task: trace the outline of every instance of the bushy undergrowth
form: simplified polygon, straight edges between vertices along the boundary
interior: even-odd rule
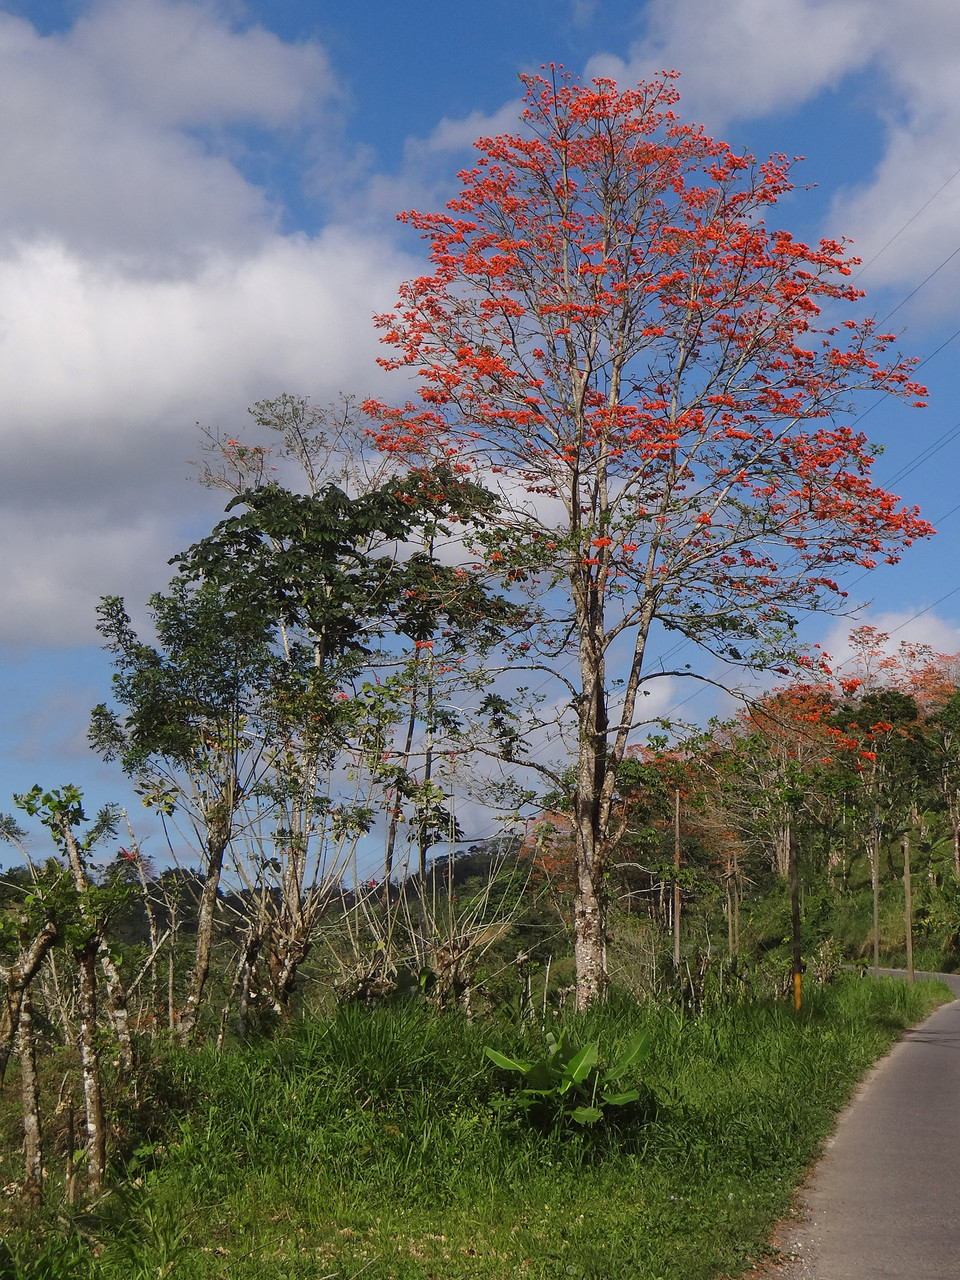
[[[873,905],[870,881],[861,877],[840,889],[831,888],[823,881],[809,885],[802,898],[801,944],[804,956],[813,957],[826,939],[845,963],[873,962]],[[913,875],[913,946],[916,968],[934,972],[954,972],[960,969],[960,888],[951,881],[935,885],[925,876]],[[785,967],[790,967],[790,901],[787,887],[777,885],[773,890],[758,894],[742,906],[744,952],[769,956]],[[882,883],[879,902],[879,947],[881,966],[902,967],[906,964],[906,928],[902,879]]]
[[[695,1280],[735,1273],[762,1247],[763,1234],[787,1206],[792,1188],[861,1073],[897,1034],[944,996],[942,988],[850,979],[810,992],[799,1019],[785,1004],[726,1001],[693,1020],[681,1005],[641,1006],[618,1000],[564,1024],[578,1041],[596,1040],[607,1064],[642,1029],[652,1036],[653,1052],[622,1079],[655,1099],[640,1113],[614,1107],[594,1126],[539,1127],[510,1099],[515,1083],[484,1056],[485,1045],[517,1057],[543,1051],[543,1029],[464,1021],[411,1005],[380,1011],[349,1007],[327,1021],[305,1020],[274,1039],[224,1053],[170,1054],[158,1065],[153,1088],[175,1104],[156,1139],[138,1146],[125,1183],[93,1211],[32,1225],[32,1250],[24,1232],[10,1232],[0,1259],[0,1280],[164,1280],[355,1280],[503,1280],[507,1277]]]

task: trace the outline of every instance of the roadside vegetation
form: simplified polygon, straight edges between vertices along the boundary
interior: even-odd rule
[[[844,424],[859,390],[921,397],[912,369],[868,319],[817,329],[819,311],[859,301],[842,244],[802,245],[765,222],[791,181],[782,157],[759,166],[677,120],[671,75],[628,91],[527,76],[522,134],[485,141],[452,214],[405,214],[427,238],[432,273],[403,284],[396,314],[381,317],[388,366],[420,376],[419,403],[342,402],[322,410],[290,394],[255,404],[243,438],[207,431],[201,480],[229,496],[222,521],[173,561],[173,580],[140,611],[112,595],[96,611],[114,680],[90,716],[89,745],[136,789],[153,826],[112,805],[90,814],[76,786],[37,784],[0,817],[9,856],[0,881],[0,1280],[560,1278],[703,1280],[747,1265],[865,1066],[945,995],[943,988],[861,980],[855,969],[907,958],[939,971],[960,963],[960,662],[860,626],[842,671],[796,638],[796,612],[843,601],[834,573],[896,557],[930,526],[870,481],[870,445]],[[664,678],[733,685],[743,671],[754,682],[733,716],[700,728],[642,709]]]
[[[331,1017],[300,1019],[275,1037],[227,1052],[165,1052],[144,1079],[151,1096],[138,1133],[128,1133],[113,1192],[98,1203],[23,1218],[8,1207],[2,1276],[78,1280],[146,1280],[155,1276],[314,1280],[317,1276],[426,1277],[593,1277],[613,1280],[734,1274],[763,1253],[768,1226],[787,1210],[794,1185],[862,1072],[896,1035],[945,996],[936,985],[847,978],[812,992],[799,1019],[784,1002],[755,1000],[738,981],[723,999],[713,990],[695,1015],[681,1001],[640,1005],[617,998],[589,1014],[565,1018],[564,1029],[581,1044],[595,1042],[608,1062],[640,1028],[650,1035],[650,1053],[623,1078],[641,1097],[591,1125],[578,1125],[560,1112],[534,1116],[518,1104],[515,1084],[483,1052],[485,1046],[531,1058],[545,1051],[543,1031],[502,1019],[469,1024],[456,1014],[437,1015],[415,1001],[393,1009],[344,1008]]]

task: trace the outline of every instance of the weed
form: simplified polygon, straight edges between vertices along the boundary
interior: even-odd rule
[[[28,1251],[15,1231],[0,1258],[0,1280],[237,1280],[424,1280],[501,1280],[519,1273],[531,1280],[595,1277],[611,1280],[708,1280],[719,1272],[737,1274],[758,1251],[770,1224],[787,1209],[792,1189],[860,1075],[897,1033],[943,997],[936,984],[875,983],[844,975],[825,987],[809,984],[800,1018],[782,1003],[751,999],[746,989],[725,1003],[711,997],[696,1015],[685,1005],[641,1005],[621,998],[558,1022],[554,1069],[576,1076],[562,1097],[572,1096],[596,1073],[597,1090],[606,1086],[596,1045],[625,1067],[616,1089],[650,1088],[659,1102],[656,1110],[637,1117],[634,1103],[610,1107],[596,1124],[534,1127],[497,1102],[504,1096],[493,1055],[531,1066],[544,1057],[541,1032],[511,1023],[476,1023],[403,1003],[391,1009],[344,1008],[333,1017],[296,1021],[273,1040],[247,1044],[229,1052],[167,1050],[155,1090],[172,1104],[159,1131],[155,1111],[149,1135],[136,1137],[130,1172],[141,1187],[114,1190],[97,1215],[81,1214],[83,1236],[49,1227],[43,1250]],[[514,1071],[521,1088],[532,1087],[527,1073]]]

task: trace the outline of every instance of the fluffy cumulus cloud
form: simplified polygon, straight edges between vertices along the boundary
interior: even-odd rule
[[[873,259],[863,276],[870,285],[890,284],[899,289],[915,285],[937,269],[956,246],[956,229],[960,216],[960,187],[956,141],[960,133],[960,7],[948,0],[930,0],[916,8],[898,4],[893,0],[874,0],[872,22],[875,58],[884,75],[887,92],[879,109],[886,126],[886,150],[871,180],[861,188],[839,193],[834,210],[834,224],[850,229],[865,260]],[[955,302],[960,273],[956,259],[942,268],[900,319],[925,315],[937,319]]]
[[[685,113],[705,119],[714,130],[733,117],[752,116],[799,105],[838,80],[864,58],[872,0],[684,0],[652,0],[645,8],[646,32],[625,58],[607,54],[598,55],[588,64],[589,75],[607,75],[626,83],[648,78],[665,68],[682,69]]]
[[[875,628],[883,640],[881,647],[885,654],[895,655],[903,644],[929,646],[933,653],[950,656],[960,653],[960,628],[944,620],[931,610],[920,614],[892,611],[870,611],[860,614],[856,619],[843,619],[836,622],[824,640],[823,647],[830,658],[831,669],[840,676],[854,666],[854,649],[850,642],[850,636],[854,629],[867,625]]]
[[[712,131],[723,131],[729,121],[799,108],[855,73],[868,73],[859,101],[871,105],[884,133],[883,156],[867,183],[838,192],[827,232],[851,236],[861,257],[870,264],[863,278],[868,287],[915,285],[936,269],[955,246],[955,228],[960,217],[960,176],[950,181],[957,168],[956,139],[960,131],[960,7],[952,0],[926,0],[920,5],[906,5],[900,0],[684,0],[652,0],[644,7],[645,31],[626,56],[600,53],[588,63],[588,72],[630,83],[672,66],[681,69],[684,114],[703,120]],[[957,261],[940,271],[918,301],[898,315],[898,323],[923,315],[936,320],[956,296],[960,267]]]
[[[196,420],[237,429],[251,400],[287,390],[332,399],[341,388],[360,390],[370,387],[377,342],[369,318],[372,305],[389,305],[402,264],[380,246],[331,231],[317,238],[274,238],[250,255],[216,255],[188,277],[147,279],[81,257],[49,241],[28,246],[0,263],[0,438],[6,463],[0,475],[0,518],[8,568],[0,585],[3,638],[75,642],[90,637],[91,601],[104,592],[143,592],[143,582],[162,585],[165,559],[177,549],[178,531],[200,500],[185,478],[197,449]]]
[[[163,580],[165,558],[178,548],[202,500],[184,477],[196,448],[195,419],[234,428],[248,402],[286,390],[326,397],[375,385],[376,336],[368,317],[391,304],[397,281],[415,269],[382,231],[386,211],[443,199],[436,174],[478,134],[513,127],[515,101],[488,116],[441,120],[428,137],[410,140],[398,175],[370,174],[361,150],[338,145],[346,102],[326,53],[316,41],[289,43],[261,27],[237,24],[216,0],[86,0],[70,29],[43,37],[30,23],[0,10],[0,432],[4,457],[0,519],[8,569],[0,580],[0,641],[61,643],[90,639],[93,597],[109,590],[140,597]],[[878,252],[956,167],[954,141],[960,130],[960,9],[953,0],[927,0],[918,8],[883,0],[651,0],[643,9],[646,34],[622,56],[596,55],[586,70],[634,81],[666,65],[682,67],[685,105],[713,128],[734,117],[795,108],[867,68],[888,145],[870,183],[836,198],[835,224],[854,233],[865,259]],[[960,201],[959,177],[876,259],[867,283],[915,284],[953,248]],[[318,234],[292,233],[269,176],[275,155],[296,159],[310,198],[325,194],[334,213]],[[939,284],[953,296],[956,277],[947,268],[921,296],[928,306]],[[586,24],[592,5],[577,2],[572,11]]]
[[[307,128],[333,106],[338,90],[322,49],[315,45],[286,46],[264,30],[233,31],[208,5],[148,0],[108,0],[91,8],[68,33],[42,37],[25,21],[0,13],[0,237],[9,246],[22,237],[51,236],[85,252],[107,254],[158,268],[224,243],[247,247],[270,232],[278,215],[260,190],[246,181],[228,154],[242,155],[241,129],[252,126],[264,130]]]
[[[378,238],[331,226],[316,236],[281,233],[279,212],[244,172],[244,129],[282,140],[298,129],[308,137],[336,119],[338,90],[323,50],[315,44],[286,45],[265,30],[234,28],[211,5],[163,0],[113,0],[94,5],[64,34],[42,37],[27,23],[0,13],[0,265],[0,430],[4,459],[0,480],[0,527],[7,567],[0,583],[0,640],[72,644],[92,638],[93,602],[103,592],[143,594],[165,581],[165,564],[204,497],[185,477],[196,450],[196,419],[234,428],[250,401],[287,390],[331,398],[342,389],[364,391],[375,377],[376,338],[369,314],[388,305],[411,264]]]

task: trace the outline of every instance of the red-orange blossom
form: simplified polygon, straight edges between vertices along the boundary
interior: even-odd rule
[[[540,600],[555,641],[566,629],[578,672],[572,688],[580,752],[571,800],[577,837],[576,946],[580,1005],[602,992],[606,980],[604,870],[615,842],[615,776],[635,724],[649,632],[655,620],[728,657],[781,663],[794,609],[838,598],[837,566],[871,566],[932,531],[917,513],[872,483],[869,443],[846,423],[855,391],[874,388],[915,401],[924,391],[911,377],[912,361],[884,356],[893,337],[879,334],[870,320],[839,319],[842,305],[858,300],[845,245],[827,239],[812,248],[766,226],[764,217],[791,185],[784,156],[760,164],[677,119],[673,73],[624,92],[608,79],[582,85],[553,70],[525,79],[525,108],[519,133],[479,140],[477,166],[461,174],[462,192],[443,213],[403,214],[428,240],[432,271],[402,285],[397,310],[377,320],[394,353],[384,364],[418,372],[420,403],[395,407],[368,402],[381,447],[406,452],[456,450],[459,464],[500,476],[506,505],[494,562],[516,582],[540,571],[564,586]],[[606,661],[615,642],[622,689],[610,707]]]

